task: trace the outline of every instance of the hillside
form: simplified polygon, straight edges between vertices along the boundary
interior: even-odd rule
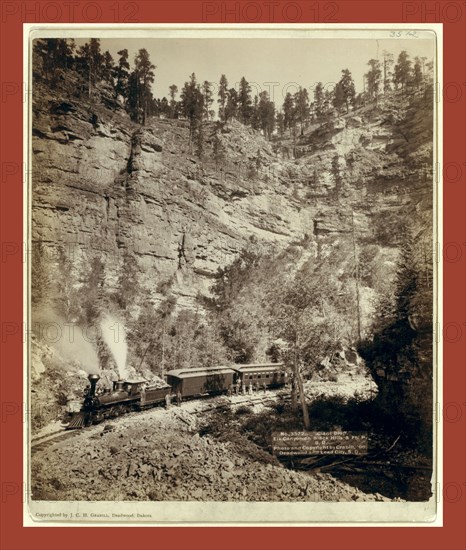
[[[32,275],[33,321],[39,329],[32,344],[36,359],[31,367],[38,384],[37,397],[50,407],[50,396],[41,394],[53,378],[60,395],[78,391],[85,370],[117,369],[117,361],[100,333],[101,316],[110,315],[126,336],[128,347],[125,367],[148,376],[161,375],[161,368],[239,360],[224,334],[239,331],[239,348],[247,347],[247,360],[264,360],[273,339],[266,306],[295,275],[314,279],[329,289],[322,299],[322,312],[331,311],[347,327],[329,344],[335,351],[355,344],[358,317],[362,338],[373,333],[376,313],[382,299],[394,293],[400,251],[407,218],[424,239],[431,229],[423,223],[431,218],[432,204],[432,117],[431,106],[420,94],[401,100],[398,92],[389,93],[376,105],[370,104],[309,124],[295,141],[287,134],[266,139],[261,132],[232,119],[229,123],[206,122],[201,154],[190,141],[188,121],[149,117],[144,127],[134,122],[102,83],[91,100],[75,92],[80,80],[72,75],[57,91],[39,80],[34,92],[32,234],[35,261]],[[248,264],[236,287],[235,304],[223,305],[233,325],[225,327],[225,319],[214,322],[205,300],[210,300],[220,274],[246,253],[257,259],[255,268]],[[58,343],[46,338],[39,325],[51,322],[76,326],[74,346],[62,339]],[[332,292],[342,299],[329,305]]]
[[[72,500],[83,501],[90,498],[97,501],[123,500],[128,501],[193,501],[280,502],[284,500],[306,502],[335,501],[387,501],[392,500],[374,490],[362,491],[325,473],[318,473],[312,476],[305,472],[294,472],[284,468],[279,461],[254,445],[238,430],[233,441],[219,439],[207,433],[191,402],[188,409],[156,410],[125,418],[115,425],[98,426],[76,434],[68,444],[55,443],[52,454],[39,449],[34,454],[33,462],[34,484],[32,489],[34,500]],[[222,411],[223,422],[227,418],[238,427],[242,417],[252,420],[261,413],[273,412],[269,409],[257,406],[241,415],[232,411]]]
[[[231,263],[240,250],[252,243],[263,252],[278,251],[307,235],[315,249],[329,235],[334,237],[351,231],[350,213],[354,210],[357,241],[381,240],[377,232],[386,231],[384,246],[395,247],[397,235],[388,230],[387,224],[396,225],[403,214],[422,201],[421,208],[429,209],[431,183],[428,169],[431,161],[432,119],[422,115],[419,102],[410,109],[418,115],[412,122],[407,111],[399,123],[394,117],[396,97],[377,108],[365,108],[322,124],[299,139],[295,148],[296,158],[285,158],[290,149],[286,139],[269,142],[260,133],[235,121],[220,130],[211,122],[207,129],[205,151],[202,161],[190,152],[188,124],[181,120],[152,119],[146,127],[140,128],[130,121],[122,109],[107,109],[103,106],[54,96],[46,89],[39,89],[35,98],[33,132],[34,177],[33,188],[33,240],[53,249],[61,246],[73,260],[71,283],[79,284],[91,259],[98,257],[105,265],[105,286],[116,291],[126,252],[136,258],[138,282],[154,301],[163,297],[156,287],[170,283],[181,307],[192,307],[198,291],[207,292],[217,269]],[[224,147],[224,157],[220,164],[213,161],[212,142],[216,135]]]

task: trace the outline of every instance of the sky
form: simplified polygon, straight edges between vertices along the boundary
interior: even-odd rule
[[[294,93],[299,85],[308,88],[312,98],[314,85],[319,81],[330,86],[340,79],[342,69],[348,68],[351,72],[358,92],[363,90],[363,76],[368,70],[367,62],[372,58],[382,60],[384,50],[394,54],[395,60],[402,50],[406,50],[412,59],[416,56],[424,56],[431,60],[434,54],[434,41],[429,39],[405,40],[338,38],[195,38],[108,38],[100,40],[102,51],[109,50],[115,61],[120,57],[116,53],[123,48],[128,49],[131,64],[139,48],[146,48],[156,69],[153,90],[155,97],[168,97],[168,89],[171,84],[176,84],[180,90],[193,71],[200,83],[206,80],[214,83],[214,93],[222,72],[227,76],[229,87],[236,87],[243,75],[251,85],[253,96],[264,90],[268,91],[276,105],[280,107],[287,92]],[[75,44],[80,45],[87,40],[79,39]]]

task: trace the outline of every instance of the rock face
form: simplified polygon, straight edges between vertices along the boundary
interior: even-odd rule
[[[310,211],[302,208],[291,196],[291,191],[281,179],[266,181],[262,163],[273,161],[274,155],[269,144],[257,133],[233,122],[229,134],[222,135],[229,158],[219,167],[201,163],[189,150],[188,129],[183,121],[156,121],[146,128],[135,128],[121,110],[112,120],[107,112],[96,117],[82,106],[75,105],[66,112],[53,110],[48,106],[36,112],[33,135],[33,239],[53,248],[60,246],[72,257],[74,282],[79,282],[84,264],[97,255],[105,265],[107,285],[114,286],[122,269],[123,252],[129,252],[136,257],[141,284],[156,298],[156,285],[169,280],[179,298],[187,307],[199,291],[206,292],[218,267],[230,263],[238,252],[254,239],[265,247],[281,248],[292,239],[300,238],[312,225]],[[253,166],[259,172],[252,180],[248,171]]]
[[[285,142],[272,146],[260,133],[235,121],[220,130],[212,122],[206,126],[203,160],[193,154],[194,145],[189,143],[189,129],[186,121],[152,119],[146,128],[136,127],[121,108],[59,100],[38,89],[34,104],[32,148],[33,154],[33,196],[32,239],[39,241],[52,252],[60,247],[71,261],[70,284],[78,286],[85,278],[90,259],[98,257],[105,266],[105,286],[117,290],[117,280],[125,274],[125,255],[130,254],[136,261],[135,283],[141,285],[155,302],[161,298],[160,286],[169,286],[180,307],[192,307],[197,293],[206,294],[218,268],[230,263],[242,248],[253,243],[260,252],[273,253],[308,234],[319,254],[318,240],[323,237],[356,231],[360,236],[371,236],[373,214],[390,208],[399,209],[413,199],[399,187],[412,191],[413,181],[406,181],[407,171],[399,169],[406,156],[388,112],[377,116],[362,112],[318,125],[301,139],[292,158]],[[215,154],[215,139],[220,144],[222,155]],[[423,138],[427,143],[430,135],[427,130]]]

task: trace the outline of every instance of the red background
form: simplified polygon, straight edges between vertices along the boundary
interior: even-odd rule
[[[132,2],[109,0],[60,3],[61,15],[57,10],[55,1],[2,2],[1,39],[1,169],[1,308],[2,334],[1,357],[1,471],[2,487],[1,510],[1,548],[6,550],[47,549],[128,549],[132,548],[191,549],[293,549],[308,548],[331,549],[436,549],[453,550],[466,548],[465,516],[466,489],[465,476],[465,293],[466,220],[465,213],[465,36],[464,29],[466,6],[464,2],[337,1],[279,2],[275,0],[273,10],[263,2],[138,1]],[[444,92],[444,188],[444,243],[438,248],[444,259],[444,327],[438,332],[444,335],[444,393],[440,406],[440,417],[444,422],[444,483],[439,492],[444,497],[444,528],[257,528],[74,528],[22,528],[22,521],[22,399],[22,273],[24,256],[22,230],[22,128],[24,89],[22,82],[22,22],[81,22],[112,23],[125,22],[125,18],[138,22],[208,22],[290,22],[351,23],[438,22],[444,24],[444,74],[442,79]],[[262,16],[257,20],[257,6],[262,10]],[[231,12],[225,20],[225,8]]]

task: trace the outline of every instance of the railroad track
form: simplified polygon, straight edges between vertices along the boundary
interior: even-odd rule
[[[169,410],[159,406],[143,411],[133,411],[120,416],[83,429],[67,430],[66,427],[51,433],[32,439],[30,443],[31,455],[37,452],[46,450],[50,446],[62,443],[77,436],[82,433],[91,433],[102,428],[102,424],[115,424],[122,420],[139,415],[150,414],[158,411],[160,415],[171,410],[183,410],[196,416],[206,412],[231,406],[238,407],[248,405],[256,405],[258,404],[269,405],[273,404],[280,397],[285,400],[289,400],[290,397],[286,390],[268,390],[267,394],[257,395],[245,395],[228,397],[224,396],[220,397],[217,396],[213,397],[187,400],[178,407],[177,405],[172,405]]]
[[[64,429],[33,440],[30,442],[31,455],[36,452],[45,450],[45,449],[53,444],[60,443],[76,436],[79,432],[75,431],[71,431]]]

